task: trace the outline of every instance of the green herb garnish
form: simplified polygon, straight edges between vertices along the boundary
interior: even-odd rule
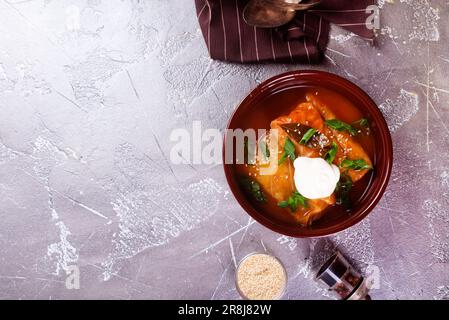
[[[242,179],[241,177],[241,183],[247,192],[251,194],[255,199],[256,201],[261,202],[266,202],[267,200],[263,192],[259,183],[247,177],[243,177]]]
[[[263,141],[261,141],[259,145],[260,147],[260,149],[263,155],[265,160],[268,160],[270,157],[270,152],[269,147],[267,143]]]
[[[278,206],[282,208],[287,208],[289,205],[288,201],[286,200],[280,202],[279,201]]]
[[[287,199],[289,200],[282,201],[278,203],[278,207],[285,208],[289,207],[292,212],[296,212],[296,211],[299,205],[300,206],[304,208],[308,207],[307,200],[308,199],[303,196],[297,191],[296,191]]]
[[[325,156],[325,160],[330,164],[332,164],[335,159],[338,149],[338,145],[334,142],[333,141],[331,148],[326,154]]]
[[[357,131],[355,128],[348,124],[342,121],[335,119],[331,119],[325,121],[326,124],[333,129],[340,131],[345,131],[350,133],[350,134],[354,136],[357,135]]]
[[[311,128],[309,129],[308,129],[306,133],[305,133],[300,141],[300,144],[306,145],[309,141],[317,131],[316,129]]]
[[[283,153],[278,163],[279,165],[283,163],[287,158],[288,156],[293,162],[295,159],[295,146],[293,142],[287,137],[285,142],[284,149]]]
[[[341,162],[340,167],[348,169],[357,170],[359,170],[372,169],[372,167],[370,165],[366,163],[366,161],[362,159],[358,159],[354,160],[345,159]]]
[[[254,165],[255,163],[254,155],[254,151],[251,151],[250,148],[249,143],[249,139],[246,135],[244,138],[244,162],[245,164]]]
[[[335,192],[336,194],[336,203],[340,205],[344,205],[348,206],[350,205],[348,196],[351,189],[352,189],[353,185],[352,179],[346,174],[342,174],[338,183],[337,184]]]
[[[369,122],[368,119],[364,118],[361,118],[360,120],[353,122],[353,124],[358,125],[362,127],[367,127],[369,126]]]

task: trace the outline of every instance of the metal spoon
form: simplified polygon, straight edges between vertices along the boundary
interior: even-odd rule
[[[274,28],[288,23],[293,19],[297,11],[307,10],[319,4],[322,1],[316,1],[312,3],[300,3],[301,1],[296,0],[296,3],[292,2],[288,2],[285,0],[250,0],[244,9],[243,13],[243,17],[246,23],[250,25],[262,28]]]

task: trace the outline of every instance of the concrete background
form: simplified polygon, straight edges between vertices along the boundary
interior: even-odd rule
[[[211,299],[238,298],[234,283],[234,263],[253,250],[266,250],[281,258],[287,267],[289,279],[286,299],[328,299],[329,294],[313,281],[313,269],[337,246],[362,270],[380,274],[380,288],[371,292],[374,299],[449,299],[449,139],[449,84],[448,1],[406,0],[382,1],[382,28],[376,48],[338,28],[334,28],[325,63],[314,68],[334,72],[355,82],[368,92],[380,106],[389,124],[394,140],[395,162],[390,185],[381,202],[368,219],[342,233],[326,239],[298,240],[273,233],[248,218],[229,192],[221,166],[175,166],[168,161],[171,145],[168,134],[175,128],[191,128],[192,121],[201,120],[204,127],[223,129],[232,111],[243,97],[260,82],[282,71],[312,67],[305,65],[234,65],[210,60],[197,24],[193,1],[182,0],[110,1],[0,0],[0,298],[15,299],[129,299],[136,298]],[[80,290],[66,289],[66,278],[74,266],[80,269]]]

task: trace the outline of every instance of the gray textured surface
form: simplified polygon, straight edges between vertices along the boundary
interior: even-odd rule
[[[191,128],[192,120],[201,120],[205,126],[223,129],[234,107],[258,82],[286,70],[311,67],[299,65],[240,66],[210,61],[198,27],[191,0],[104,1],[0,0],[0,298],[192,298],[209,299],[238,298],[233,282],[234,262],[251,251],[267,249],[282,259],[289,272],[287,299],[323,299],[327,295],[311,280],[313,267],[337,245],[362,268],[375,264],[380,270],[380,289],[371,291],[373,298],[440,299],[449,297],[449,139],[449,84],[448,7],[445,1],[407,0],[383,1],[382,30],[376,49],[339,29],[334,30],[325,63],[315,68],[334,72],[355,82],[365,89],[381,107],[393,132],[395,163],[390,185],[378,208],[359,225],[328,239],[298,240],[280,236],[251,221],[230,194],[220,166],[171,166],[167,160],[170,149],[169,134],[173,128]],[[81,273],[80,290],[69,290],[65,288],[66,270],[71,265],[79,266]]]

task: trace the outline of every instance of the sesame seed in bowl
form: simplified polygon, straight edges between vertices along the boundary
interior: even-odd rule
[[[270,255],[263,253],[254,253],[245,257],[240,263],[236,272],[236,286],[242,298],[250,300],[276,300],[281,298],[285,290],[287,279],[287,275],[284,267],[278,259]]]

